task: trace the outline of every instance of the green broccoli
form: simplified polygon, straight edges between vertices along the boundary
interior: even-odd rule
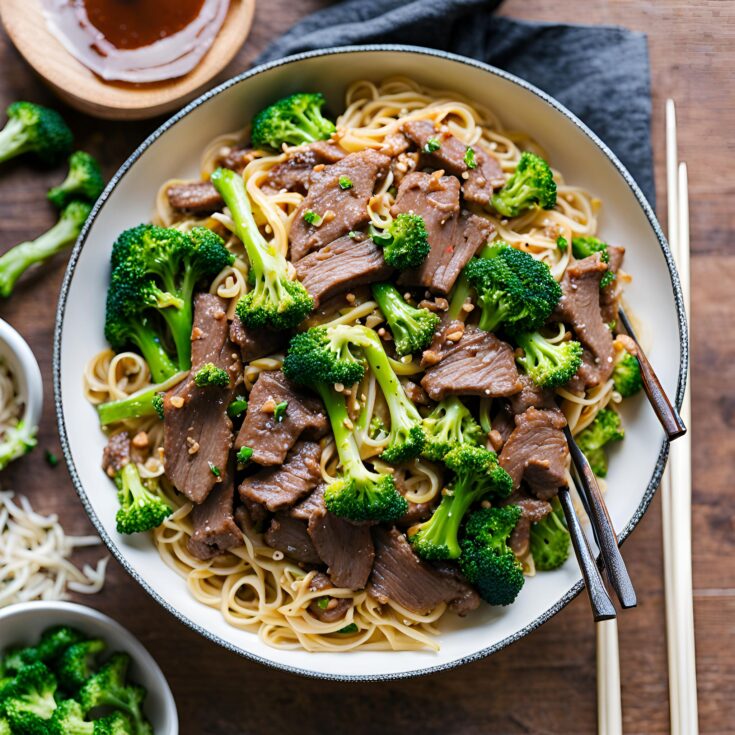
[[[639,361],[635,356],[626,351],[623,357],[615,364],[612,375],[615,388],[622,397],[626,398],[636,394],[642,389],[643,385]]]
[[[98,163],[94,157],[83,151],[76,151],[69,159],[69,171],[64,181],[59,185],[49,190],[47,197],[56,207],[62,208],[73,199],[79,199],[94,203],[103,191],[105,185],[101,170]]]
[[[598,413],[593,422],[575,437],[575,441],[587,458],[595,475],[604,478],[607,474],[608,466],[607,457],[604,447],[610,442],[621,441],[624,437],[624,431],[619,414],[613,409],[605,408]]]
[[[439,316],[426,309],[413,307],[406,302],[398,291],[392,284],[383,283],[372,285],[372,293],[390,328],[397,355],[407,355],[421,351],[431,343],[434,332],[441,321]]]
[[[149,479],[145,485],[140,476],[137,466],[134,462],[127,462],[114,478],[118,489],[118,498],[120,506],[116,514],[116,526],[119,533],[126,534],[148,531],[159,526],[171,513],[172,509],[158,493],[155,479]]]
[[[477,510],[468,518],[461,543],[460,568],[469,583],[475,586],[481,597],[491,605],[509,605],[514,601],[524,584],[524,578],[522,566],[509,545],[509,539],[521,515],[521,507],[514,505],[503,506]]]
[[[489,450],[464,443],[446,454],[443,462],[454,474],[454,478],[430,519],[409,529],[409,540],[419,556],[430,560],[459,558],[461,550],[458,535],[463,518],[472,505],[484,498],[503,499],[512,493],[512,479],[498,463],[497,455]]]
[[[0,735],[12,735],[11,727],[9,721],[0,713]]]
[[[438,403],[432,411],[423,421],[423,425],[426,441],[422,454],[426,458],[433,461],[441,461],[447,453],[460,446],[466,444],[478,446],[484,441],[483,430],[473,417],[470,411],[457,396],[448,396]]]
[[[54,626],[44,631],[37,645],[14,649],[5,651],[2,660],[2,669],[5,676],[16,674],[24,666],[37,662],[41,662],[45,664],[54,664],[68,647],[84,639],[83,634],[77,630],[68,626]]]
[[[106,648],[106,644],[101,639],[92,639],[72,644],[62,653],[58,663],[57,670],[60,685],[68,692],[74,692],[82,686],[89,677],[93,674],[96,657]]]
[[[250,264],[250,276],[253,282],[253,288],[239,300],[237,307],[237,314],[246,326],[254,328],[268,327],[278,330],[286,330],[296,326],[309,314],[313,307],[313,300],[301,283],[289,276],[288,262],[283,254],[276,251],[273,245],[267,242],[260,232],[253,216],[250,202],[242,177],[233,171],[219,168],[212,174],[211,181],[222,196],[235,223],[235,231],[245,247]]]
[[[524,211],[536,205],[547,210],[552,209],[556,206],[557,189],[551,169],[545,160],[531,152],[523,152],[514,173],[499,192],[493,195],[491,202],[496,211],[504,217],[516,217]]]
[[[321,111],[325,103],[324,96],[320,93],[297,93],[281,99],[262,110],[254,117],[252,124],[251,139],[254,146],[267,147],[280,150],[284,144],[295,146],[330,138],[336,129],[334,124],[322,115]]]
[[[5,110],[9,120],[0,133],[0,162],[6,161],[16,156],[29,152],[34,153],[42,162],[52,165],[56,163],[69,153],[73,142],[73,135],[61,116],[54,110],[30,102],[20,101],[12,104]]]
[[[423,218],[419,215],[412,213],[401,213],[381,232],[371,228],[371,239],[383,249],[384,258],[387,264],[397,269],[417,268],[423,263],[430,251],[428,235]]]
[[[508,246],[502,242],[493,246],[492,257],[474,258],[466,265],[463,272],[470,286],[476,290],[478,304],[481,309],[479,327],[486,331],[494,331],[501,326],[510,333],[535,331],[541,327],[552,313],[562,294],[561,288],[552,275],[547,265],[525,252]]]
[[[37,427],[28,427],[22,419],[14,425],[6,429],[0,439],[0,470],[4,469],[9,463],[23,456],[32,450],[37,444],[36,434],[37,432]]]
[[[199,387],[215,387],[224,388],[229,386],[230,382],[229,374],[223,369],[216,366],[212,362],[204,364],[194,375],[194,382]]]
[[[566,527],[562,506],[557,498],[552,498],[552,511],[542,520],[532,524],[530,535],[530,547],[536,569],[542,571],[549,571],[558,568],[565,562],[569,555],[571,537]]]
[[[581,236],[572,238],[572,250],[573,254],[576,259],[583,259],[592,255],[596,252],[600,253],[602,262],[609,264],[608,244],[595,237],[591,236],[583,237]],[[602,277],[600,283],[600,288],[603,288],[611,284],[616,278],[616,274],[609,269]]]
[[[447,318],[451,320],[464,319],[468,313],[465,308],[466,304],[471,301],[473,290],[469,283],[463,270],[456,282],[451,294],[449,308],[447,312]],[[485,259],[495,257],[501,248],[506,247],[507,243],[499,240],[495,242],[488,242],[476,253],[476,257]]]
[[[48,735],[133,735],[134,732],[128,718],[119,711],[93,721],[88,721],[84,718],[84,714],[81,705],[73,699],[62,701],[55,711],[49,723]]]
[[[195,227],[187,234],[175,229],[140,224],[122,233],[113,246],[111,259],[112,273],[108,292],[105,331],[107,339],[115,349],[124,349],[130,343],[136,345],[147,361],[155,382],[162,382],[180,370],[189,370],[191,363],[191,339],[194,289],[201,280],[211,281],[224,267],[232,264],[234,257],[226,248],[221,238],[206,227]],[[171,360],[164,346],[169,334],[177,351],[176,364]],[[157,314],[161,316],[168,328],[168,333],[153,325]]]
[[[545,388],[554,388],[566,384],[577,372],[582,363],[583,348],[579,342],[571,340],[553,343],[538,332],[529,333],[516,335],[516,342],[523,350],[523,355],[516,360],[522,367],[526,374],[538,385]]]
[[[97,673],[90,677],[78,693],[77,700],[81,706],[82,712],[86,715],[92,710],[98,707],[112,707],[126,714],[130,721],[132,735],[153,735],[153,730],[142,710],[142,705],[146,692],[144,688],[137,685],[126,683],[126,677],[130,659],[128,655],[123,653],[114,653]]]
[[[363,462],[353,431],[353,425],[348,413],[344,395],[334,389],[335,384],[349,385],[359,381],[363,377],[365,368],[359,356],[353,354],[354,328],[342,325],[331,327],[318,327],[296,335],[292,340],[283,365],[283,372],[291,381],[312,388],[321,396],[330,419],[340,462],[338,478],[325,490],[325,501],[328,509],[337,515],[357,521],[392,521],[404,514],[408,508],[407,502],[396,489],[393,477],[389,474],[381,474],[369,469]]]
[[[80,201],[72,201],[61,212],[56,224],[34,240],[23,242],[7,250],[0,258],[0,296],[7,298],[11,295],[18,280],[32,265],[42,263],[75,243],[91,211],[91,204]]]
[[[50,669],[40,660],[20,668],[12,680],[4,686],[0,695],[0,704],[13,732],[24,733],[31,735],[43,735],[47,730],[47,721],[52,715],[56,707],[54,695],[57,687],[56,679]]]
[[[176,373],[170,378],[162,383],[141,390],[125,398],[100,404],[96,407],[101,426],[107,426],[114,423],[130,419],[156,416],[163,420],[163,395],[167,390],[181,382],[189,374],[183,371]]]

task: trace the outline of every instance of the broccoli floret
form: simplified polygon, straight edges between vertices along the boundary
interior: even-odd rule
[[[153,396],[151,400],[151,404],[156,415],[160,420],[163,420],[165,415],[164,408],[164,393],[160,392],[156,392]]]
[[[128,655],[123,653],[115,653],[110,658],[100,669],[97,673],[90,677],[79,692],[77,699],[81,706],[82,712],[86,715],[96,707],[112,707],[125,713],[129,718],[131,725],[130,731],[135,735],[153,735],[153,730],[142,711],[142,704],[146,694],[145,689],[140,686],[126,683],[126,675],[130,659]]]
[[[10,724],[13,732],[26,733],[34,735],[46,732],[46,722],[52,715],[56,707],[54,695],[57,687],[56,679],[50,669],[42,661],[38,660],[19,669],[15,676],[3,689],[0,698],[2,709]]]
[[[493,257],[473,258],[465,267],[463,272],[468,282],[477,292],[477,300],[481,310],[479,328],[488,331],[494,331],[502,325],[506,331],[511,333],[536,331],[545,323],[561,297],[562,291],[546,264],[537,260],[527,253],[501,243],[493,247]]]
[[[570,548],[570,535],[566,527],[563,511],[558,498],[552,498],[552,511],[540,521],[532,524],[530,535],[530,547],[536,569],[542,571],[550,571],[559,567],[568,559]]]
[[[36,434],[37,432],[37,427],[28,427],[24,421],[20,420],[15,425],[8,428],[4,431],[0,444],[0,470],[4,469],[9,463],[17,459],[31,451],[37,444]]]
[[[43,162],[52,166],[70,152],[73,141],[73,135],[61,116],[54,110],[30,102],[21,101],[11,104],[6,110],[8,121],[0,133],[0,163],[27,152],[33,153]]]
[[[461,543],[460,568],[469,583],[474,585],[482,598],[491,605],[509,605],[514,601],[524,584],[524,576],[521,564],[508,544],[509,538],[521,515],[521,507],[514,505],[479,510],[470,515],[467,521]]]
[[[516,360],[528,375],[537,385],[547,388],[553,388],[566,384],[577,372],[582,362],[582,348],[579,342],[571,340],[555,343],[551,342],[538,332],[516,335],[516,341],[523,350],[524,354]]]
[[[373,295],[387,321],[393,337],[396,351],[398,355],[407,355],[421,351],[431,343],[434,332],[440,322],[440,317],[427,309],[413,307],[406,302],[396,288],[392,284],[385,283],[372,285],[372,291]]]
[[[262,110],[253,118],[251,136],[253,145],[260,147],[268,147],[278,150],[285,144],[294,146],[327,139],[336,131],[335,125],[321,114],[325,101],[324,96],[320,93],[297,93],[281,99]]]
[[[37,645],[5,651],[2,660],[2,669],[3,675],[8,676],[17,673],[22,667],[39,661],[46,664],[54,664],[68,647],[84,639],[83,634],[77,630],[68,626],[54,626],[44,631]]]
[[[97,408],[100,424],[104,426],[130,419],[156,416],[163,421],[163,395],[167,390],[176,385],[184,379],[188,373],[183,371],[174,374],[170,379],[132,394],[126,398],[101,404]]]
[[[505,217],[515,217],[533,206],[537,205],[546,210],[552,209],[556,206],[557,189],[551,169],[545,160],[531,152],[524,152],[521,156],[515,172],[499,192],[492,196],[492,205],[498,213]]]
[[[17,281],[31,266],[43,262],[72,245],[76,241],[91,210],[89,202],[73,201],[62,210],[56,224],[36,239],[18,244],[7,251],[0,257],[0,296],[7,298],[11,295]]]
[[[486,497],[497,499],[507,497],[512,491],[512,480],[508,474],[498,463],[497,455],[490,450],[466,444],[449,451],[444,458],[444,463],[454,474],[454,478],[430,519],[409,529],[409,540],[419,555],[427,559],[455,559],[460,556],[459,529],[465,515],[472,505]]]
[[[50,721],[48,735],[133,735],[133,730],[129,721],[126,716],[119,712],[115,712],[107,716],[91,721],[85,720],[81,705],[71,698],[60,703]]]
[[[435,461],[441,461],[447,453],[464,444],[479,446],[483,440],[483,430],[473,417],[470,411],[457,396],[448,396],[438,403],[432,411],[423,421],[423,425],[426,441],[422,454],[425,458]]]
[[[250,274],[252,289],[239,300],[237,307],[237,314],[246,326],[257,328],[268,327],[278,330],[286,330],[296,326],[309,314],[313,307],[313,300],[300,282],[292,279],[289,274],[288,263],[284,255],[276,251],[273,245],[267,242],[260,232],[253,216],[251,205],[242,177],[229,169],[218,169],[211,175],[211,181],[222,196],[235,223],[235,231],[245,247],[250,264]]]
[[[404,514],[408,508],[407,502],[397,490],[392,475],[373,472],[363,463],[353,431],[353,424],[348,414],[344,395],[333,388],[335,383],[346,385],[359,381],[364,376],[364,366],[359,357],[350,350],[361,328],[339,325],[332,327],[318,327],[297,335],[292,340],[283,365],[283,371],[288,378],[298,384],[310,387],[321,396],[329,416],[340,461],[338,478],[325,490],[325,501],[328,509],[335,514],[357,521],[392,521]]]
[[[118,488],[118,498],[120,505],[116,515],[116,526],[119,533],[126,534],[148,531],[159,526],[172,512],[171,508],[156,491],[150,487],[155,483],[155,479],[148,480],[149,486],[144,485],[135,462],[127,462],[114,478]]]
[[[382,233],[375,230],[371,231],[371,238],[378,245],[383,248],[384,259],[388,265],[400,270],[419,267],[429,254],[430,248],[427,231],[423,218],[419,215],[412,213],[400,213]]]
[[[623,398],[629,397],[639,392],[643,388],[643,383],[638,359],[633,355],[626,351],[625,355],[616,364],[613,370],[612,377],[614,383],[614,387]]]
[[[213,363],[207,363],[198,370],[194,376],[194,382],[199,387],[219,387],[221,388],[228,387],[230,383],[230,379],[227,371],[214,365]]]
[[[0,713],[0,735],[12,735],[11,727],[9,721]]]
[[[162,382],[179,370],[188,370],[191,365],[191,339],[194,289],[201,280],[210,281],[225,267],[232,264],[234,258],[217,234],[204,227],[195,227],[189,233],[151,225],[141,225],[121,233],[112,248],[112,273],[107,303],[106,336],[115,349],[123,349],[130,341],[139,348],[148,362],[155,382]],[[157,314],[165,321],[176,349],[177,365],[172,362],[163,346],[166,338],[153,325]]]
[[[605,408],[599,412],[592,423],[575,437],[575,441],[587,458],[595,475],[605,478],[608,468],[607,456],[604,447],[610,442],[621,441],[624,437],[624,431],[619,414],[612,409]]]
[[[601,253],[601,260],[608,265],[609,261],[608,244],[595,237],[591,236],[572,238],[572,250],[573,254],[576,259],[583,259],[597,252]],[[616,278],[616,274],[609,269],[602,277],[600,281],[600,289],[604,288],[612,283]]]
[[[80,688],[93,673],[96,656],[105,649],[106,645],[101,639],[86,640],[73,644],[66,649],[61,656],[56,670],[59,678],[60,685],[69,692],[73,692]]]
[[[69,159],[69,171],[64,181],[59,185],[49,190],[47,197],[56,207],[61,208],[74,199],[81,199],[94,203],[103,191],[105,183],[98,163],[94,157],[83,151],[76,151]]]

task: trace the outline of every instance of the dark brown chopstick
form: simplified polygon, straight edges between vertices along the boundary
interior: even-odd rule
[[[573,463],[579,482],[580,493],[583,497],[610,582],[618,597],[623,608],[631,608],[637,605],[636,593],[619,549],[616,535],[596,478],[587,459],[574,440],[568,427],[564,429]]]
[[[570,533],[575,554],[585,582],[593,613],[593,617],[596,622],[616,618],[616,612],[603,581],[586,537],[582,529],[574,508],[569,489],[565,487],[559,490],[558,496],[564,512],[568,529]]]
[[[687,429],[677,410],[673,407],[644,352],[641,348],[631,324],[623,308],[621,306],[618,311],[619,318],[633,344],[629,346],[639,361],[644,389],[649,400],[670,442],[671,441],[685,434]]]

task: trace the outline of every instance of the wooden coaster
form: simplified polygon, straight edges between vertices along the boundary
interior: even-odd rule
[[[196,67],[186,75],[167,82],[136,84],[104,81],[71,55],[48,30],[39,0],[1,0],[0,5],[0,17],[13,43],[24,58],[51,88],[68,104],[88,114],[105,119],[142,119],[152,117],[180,107],[205,89],[216,75],[231,61],[249,35],[255,6],[255,0],[231,0],[226,19],[211,48]]]

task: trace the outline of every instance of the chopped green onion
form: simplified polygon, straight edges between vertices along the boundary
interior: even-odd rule
[[[477,163],[474,150],[472,147],[468,146],[466,149],[464,157],[464,162],[468,169],[473,169],[477,167]]]
[[[556,241],[557,248],[561,251],[563,252],[567,250],[568,246],[568,241],[563,236],[559,236]]]
[[[353,231],[348,232],[348,237],[351,239],[355,239],[361,234],[357,231],[351,230]]]
[[[425,153],[433,153],[441,147],[441,144],[437,138],[433,137],[428,139],[423,149]]]
[[[353,622],[336,631],[340,634],[350,634],[355,633],[359,630],[357,624]]]
[[[309,209],[304,212],[303,217],[304,221],[312,225],[317,227],[322,224],[323,218],[314,211]]]
[[[239,395],[228,405],[227,413],[230,418],[237,418],[247,410],[248,402],[245,396]]]
[[[48,465],[52,467],[57,467],[59,460],[55,453],[52,452],[46,448],[45,453],[45,459]]]
[[[353,183],[349,177],[345,176],[340,176],[338,182],[339,186],[342,190],[346,190],[352,188]]]
[[[236,457],[238,464],[247,464],[250,460],[253,454],[253,449],[247,446],[243,446],[237,453]]]
[[[281,423],[285,416],[288,405],[288,401],[284,401],[278,404],[277,404],[274,410],[274,418],[277,423]]]
[[[219,468],[210,461],[208,463],[210,470],[215,477],[220,478],[221,476],[221,472]]]
[[[325,610],[328,608],[330,601],[330,597],[326,596],[320,598],[316,601],[317,607],[321,610]]]

